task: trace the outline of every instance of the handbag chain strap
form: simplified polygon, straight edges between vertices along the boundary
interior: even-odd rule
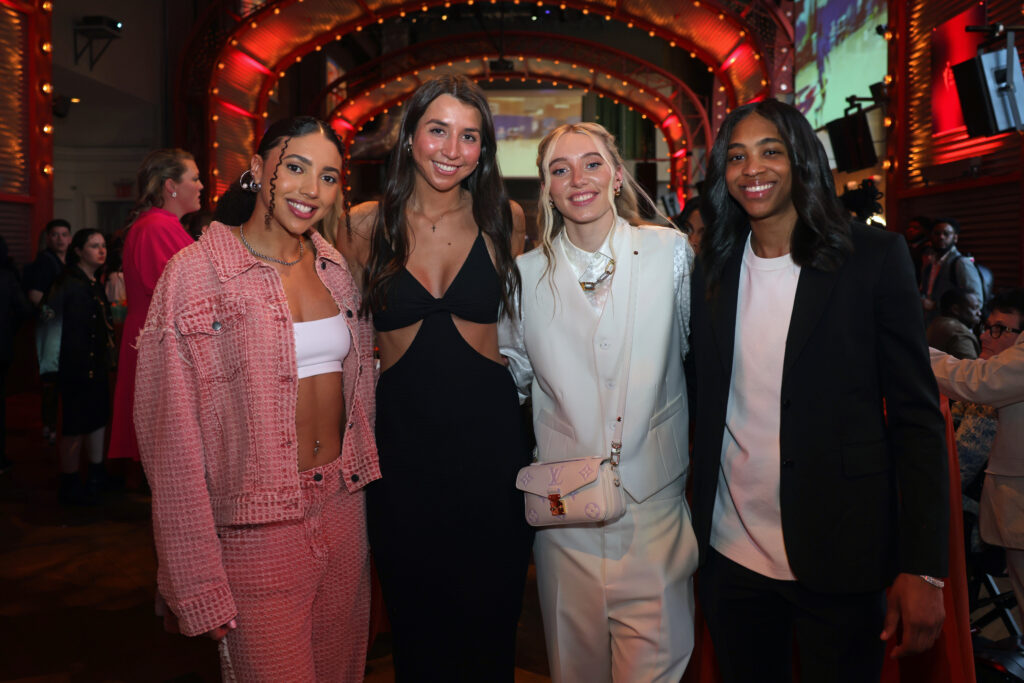
[[[625,380],[622,384],[617,412],[616,424],[611,443],[610,460],[615,476],[614,482],[616,486],[620,485],[617,469],[621,458],[622,444],[623,421],[629,380],[632,345],[634,334],[634,317],[636,305],[637,287],[637,282],[639,278],[639,270],[638,259],[634,258],[630,264],[630,271],[629,296],[626,327],[626,343],[624,349],[625,358],[624,375]],[[630,238],[630,249],[634,257],[640,255],[635,246],[636,227],[628,226]]]

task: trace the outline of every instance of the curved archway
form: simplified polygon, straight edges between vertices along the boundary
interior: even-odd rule
[[[266,117],[265,105],[286,69],[311,52],[322,50],[325,44],[371,25],[407,20],[410,16],[452,6],[451,0],[359,0],[280,0],[268,3],[238,24],[219,52],[209,84],[207,138],[214,141],[209,170],[219,195],[234,174],[244,167],[262,119]],[[671,48],[689,51],[692,58],[703,61],[716,78],[730,106],[772,94],[773,75],[759,38],[744,18],[716,0],[558,0],[552,2],[539,1],[537,5],[574,9],[663,41]],[[633,76],[641,71],[655,73],[648,64],[636,59],[637,67],[601,70],[610,87],[604,90],[595,82],[590,85],[646,113],[662,125],[669,121],[669,130],[680,128],[680,138],[666,136],[666,140],[692,140],[692,134],[681,135],[690,114],[678,105],[674,111],[667,98],[655,98],[644,81]],[[584,84],[559,68],[563,59],[547,49],[516,50],[540,61],[533,71],[545,71],[541,78]],[[701,120],[709,117],[704,107],[698,102]],[[705,138],[710,140],[710,126],[702,126]],[[616,52],[602,47],[607,55]]]

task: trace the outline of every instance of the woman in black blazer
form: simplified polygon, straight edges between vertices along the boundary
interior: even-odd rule
[[[826,154],[807,121],[796,109],[772,99],[739,107],[727,117],[711,152],[704,209],[708,225],[693,279],[692,324],[697,396],[693,520],[701,550],[700,597],[725,681],[791,681],[792,643],[796,640],[802,681],[878,680],[885,640],[897,635],[897,656],[927,649],[939,633],[944,616],[940,577],[946,575],[948,483],[943,425],[934,378],[930,370],[912,263],[901,236],[852,222],[836,197]]]

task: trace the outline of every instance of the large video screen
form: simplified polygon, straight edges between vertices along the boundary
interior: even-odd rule
[[[507,177],[537,177],[536,159],[538,144],[547,133],[562,124],[580,122],[582,113],[582,98],[578,92],[559,90],[525,90],[521,91],[487,91],[487,98],[492,110],[496,132],[498,160],[502,174]]]
[[[875,29],[888,23],[887,0],[801,0],[797,5],[795,76],[796,105],[807,117],[815,129],[823,127],[827,122],[843,116],[848,96],[870,97],[870,84],[882,81],[887,71],[887,43]]]

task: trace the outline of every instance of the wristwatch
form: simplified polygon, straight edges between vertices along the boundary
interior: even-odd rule
[[[926,575],[921,574],[920,578],[929,584],[939,589],[944,588],[945,582],[941,579]]]

